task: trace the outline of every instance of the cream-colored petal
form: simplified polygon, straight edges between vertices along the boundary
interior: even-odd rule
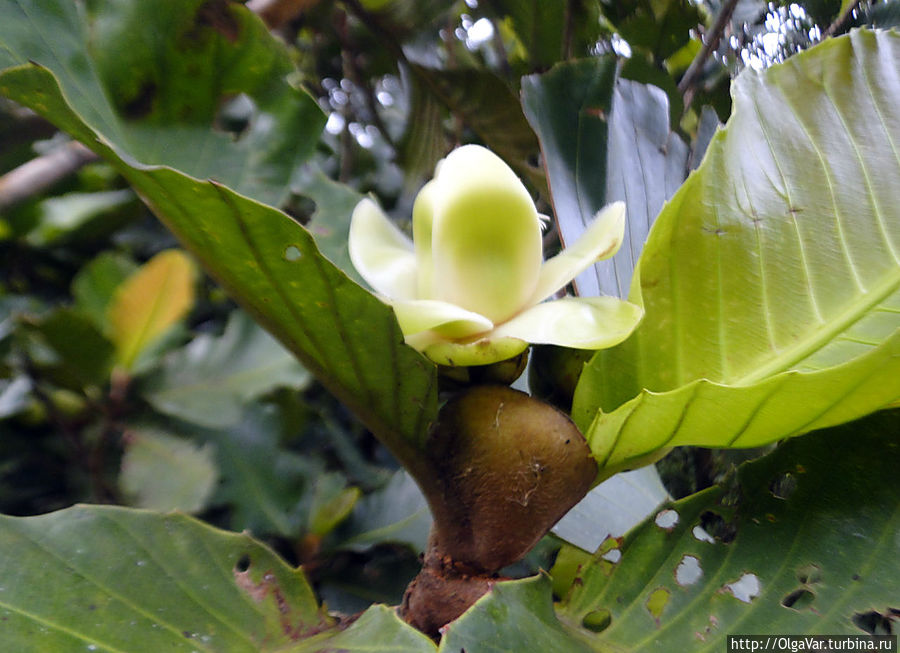
[[[356,270],[375,291],[389,298],[404,299],[412,299],[416,297],[416,261],[412,241],[395,226],[372,199],[367,198],[360,201],[353,211],[349,233],[349,255]]]
[[[641,307],[617,298],[604,296],[583,298],[569,297],[536,305],[496,328],[490,335],[497,338],[508,337],[521,339],[532,343],[551,344],[580,349],[598,349],[611,347],[625,340],[638,324],[643,314]]]
[[[433,208],[434,182],[430,181],[424,185],[417,195],[413,207],[413,239],[417,264],[417,289],[419,298],[426,299],[434,297],[433,280],[432,236],[434,207]]]
[[[492,322],[483,316],[449,303],[435,300],[405,300],[391,302],[402,331],[407,336],[430,330],[440,337],[452,339],[467,338],[491,330],[494,326]]]
[[[429,337],[424,333],[419,337],[407,338],[407,343],[421,351],[430,359],[438,364],[452,366],[467,366],[486,365],[509,359],[526,350],[529,346],[528,342],[515,338],[506,337],[496,338],[492,335],[467,343],[448,341],[433,337]]]
[[[618,250],[623,240],[625,223],[625,205],[621,202],[615,202],[603,208],[597,215],[578,240],[544,263],[541,269],[539,279],[530,303],[537,303],[557,292],[584,270],[596,262],[611,257]]]
[[[434,298],[450,302],[488,317],[496,323],[507,319],[521,310],[532,296],[540,271],[542,256],[540,223],[536,209],[527,189],[504,161],[484,147],[469,145],[454,150],[439,165],[431,195],[433,211],[432,245]]]

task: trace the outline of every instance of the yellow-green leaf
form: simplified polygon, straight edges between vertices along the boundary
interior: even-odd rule
[[[126,369],[132,369],[140,354],[170,328],[184,317],[194,304],[194,265],[187,255],[178,250],[167,250],[156,255],[119,286],[109,307],[108,314],[111,332],[109,336],[116,346],[116,362]]]

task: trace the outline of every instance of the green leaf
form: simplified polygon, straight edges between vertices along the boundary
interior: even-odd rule
[[[38,207],[39,216],[37,225],[26,235],[25,240],[31,245],[39,248],[56,245],[62,242],[80,241],[89,243],[96,240],[99,234],[110,233],[134,215],[125,210],[138,206],[134,193],[127,189],[90,193],[72,193],[43,200]]]
[[[398,162],[402,170],[407,186],[419,186],[424,179],[432,178],[437,163],[446,153],[447,144],[443,124],[445,116],[442,105],[438,98],[430,92],[421,77],[412,77],[409,81],[409,109],[404,131],[398,145]]]
[[[894,191],[900,177],[898,104],[900,89],[893,64],[900,54],[900,35],[861,31],[828,42],[763,73],[746,72],[734,83],[735,111],[726,129],[714,136],[703,163],[662,211],[645,246],[632,299],[643,299],[645,318],[633,336],[621,346],[598,353],[586,369],[576,390],[573,416],[589,438],[596,456],[612,468],[662,447],[689,444],[709,446],[754,446],[869,414],[900,396],[900,217]]]
[[[603,3],[602,8],[604,13],[620,34],[632,47],[643,48],[658,61],[664,60],[685,45],[690,39],[691,31],[704,22],[698,6],[686,0],[665,0],[653,2],[643,2],[638,0],[615,3]]]
[[[224,428],[239,421],[248,402],[278,387],[304,388],[311,380],[309,373],[276,341],[241,311],[232,314],[221,336],[200,335],[185,347],[166,357],[160,369],[141,385],[142,394],[158,411],[208,428]]]
[[[88,317],[101,332],[108,333],[110,327],[107,314],[107,309],[117,287],[136,271],[137,267],[133,261],[123,255],[111,252],[103,252],[80,270],[72,282],[71,290],[77,310]]]
[[[351,515],[345,524],[347,532],[353,534],[340,545],[357,550],[365,550],[375,545],[387,542],[407,544],[416,553],[425,552],[432,521],[430,512],[425,498],[415,481],[403,470],[398,470],[384,487],[366,495],[357,502]]]
[[[549,66],[561,58],[565,57],[563,45],[566,34],[566,15],[579,3],[529,2],[502,0],[494,4],[493,8],[507,14],[514,30],[528,57],[531,69]],[[599,32],[599,23],[594,23]]]
[[[361,492],[358,487],[347,487],[347,482],[343,474],[336,472],[320,475],[315,481],[312,488],[307,523],[307,532],[322,538],[332,531],[349,516],[360,496]]]
[[[195,435],[213,444],[221,477],[221,488],[215,499],[232,507],[231,528],[261,533],[273,533],[286,537],[293,537],[302,533],[305,515],[302,500],[313,479],[324,473],[324,465],[311,456],[303,456],[279,447],[279,434],[282,427],[281,415],[274,407],[249,404],[241,422],[229,428],[200,432]]]
[[[565,651],[569,653],[589,653],[596,650],[585,637],[561,623],[554,612],[549,578],[543,574],[532,578],[495,584],[492,589],[459,618],[447,625],[438,650],[442,652],[473,651],[509,652],[516,651]]]
[[[167,250],[158,254],[140,268],[117,288],[107,310],[110,329],[109,335],[116,348],[116,362],[127,370],[131,370],[138,361],[142,353],[150,347],[187,314],[194,304],[194,267],[192,262],[184,253],[177,250]]]
[[[321,253],[353,280],[362,283],[361,278],[350,260],[348,244],[350,220],[353,210],[364,196],[347,186],[332,180],[318,169],[309,174],[296,184],[293,190],[313,201],[316,207],[306,227],[312,234]]]
[[[248,196],[278,205],[286,196],[296,165],[308,156],[317,141],[324,119],[314,100],[285,81],[294,72],[284,46],[269,36],[263,23],[250,12],[233,4],[194,0],[151,7],[143,3],[100,0],[84,5],[55,1],[4,0],[0,37],[5,55],[0,61],[2,68],[33,62],[53,72],[71,108],[132,164],[168,165],[200,179],[212,178]],[[223,101],[239,95],[255,103],[255,109],[240,137],[210,129]],[[37,88],[29,101],[46,108]]]
[[[252,653],[288,650],[295,640],[329,624],[329,620],[319,609],[302,572],[289,567],[272,552],[248,536],[222,532],[180,514],[163,515],[123,508],[80,506],[38,517],[0,517],[0,614],[6,651],[49,650],[61,653],[90,650],[145,651],[228,651]]]
[[[404,622],[397,616],[396,611],[383,605],[374,605],[366,611],[346,630],[325,640],[318,640],[291,650],[294,653],[319,653],[325,651],[338,651],[351,653],[433,653],[438,649],[429,638]],[[328,644],[323,649],[322,644]]]
[[[68,308],[59,308],[40,318],[26,318],[27,333],[31,337],[28,346],[35,365],[58,384],[75,389],[91,386],[103,387],[108,381],[114,360],[114,348],[89,318],[75,310]]]
[[[900,427],[900,411],[890,411],[782,445],[771,455],[740,467],[735,479],[674,503],[627,536],[623,543],[585,559],[559,613],[567,623],[583,623],[606,615],[609,625],[595,637],[601,649],[722,651],[727,634],[864,634],[864,625],[873,612],[888,616],[896,600],[896,580],[900,574],[896,536],[900,529],[900,489],[895,476],[900,460],[900,446],[894,437]]]
[[[90,21],[73,4],[59,0],[36,3],[5,0],[0,5],[5,20],[0,23],[0,65],[20,64],[0,74],[0,92],[38,111],[109,160],[212,275],[368,425],[410,469],[421,468],[419,452],[427,425],[436,412],[435,367],[405,344],[391,309],[345,277],[318,252],[310,234],[284,214],[248,198],[279,202],[297,165],[306,158],[321,129],[323,117],[310,98],[285,82],[291,70],[283,48],[254,16],[237,4],[197,6],[178,2],[158,11],[141,2],[94,3]],[[173,60],[195,40],[181,37],[201,35],[196,65],[207,78],[211,100],[200,103],[206,112],[190,110],[165,83],[157,87],[174,95],[154,92],[150,111],[142,120],[124,121],[108,101],[101,73],[116,62],[92,63],[91,20],[101,20],[104,28],[132,41],[125,50],[141,50],[133,44],[152,42]],[[239,139],[209,130],[209,108],[219,102],[221,92],[243,91],[255,98],[262,111]],[[186,111],[194,122],[164,127],[164,119],[178,112],[171,107]],[[235,78],[233,88],[218,80],[220,70]],[[113,76],[128,89],[131,80],[125,73]],[[128,110],[141,97],[140,92],[125,103]],[[150,79],[162,69],[152,67],[143,76]],[[191,77],[192,87],[205,86]]]
[[[119,483],[123,492],[129,499],[129,503],[137,507],[163,511],[179,510],[188,513],[197,512],[205,508],[214,489],[218,476],[210,446],[197,447],[188,440],[153,430],[138,428],[126,431]]]
[[[522,78],[522,105],[526,116],[539,138],[556,218],[564,244],[574,242],[594,216],[607,202],[606,191],[608,119],[612,106],[612,95],[615,82],[616,61],[614,57],[599,57],[559,64],[543,75],[533,75]]]
[[[460,118],[474,131],[484,144],[507,162],[522,177],[527,179],[540,190],[546,185],[542,173],[528,162],[539,150],[535,136],[524,115],[519,100],[503,79],[491,72],[475,69],[441,70],[415,65],[411,69],[440,101],[448,107],[452,114]]]

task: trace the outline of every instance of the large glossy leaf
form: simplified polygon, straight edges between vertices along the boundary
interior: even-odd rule
[[[686,178],[688,166],[688,150],[681,138],[670,132],[668,102],[664,93],[655,87],[615,77],[616,60],[610,56],[560,64],[547,73],[523,78],[523,107],[540,139],[561,237],[565,243],[573,243],[579,238],[595,215],[607,203],[620,200],[626,203],[627,214],[625,239],[620,250],[612,259],[601,262],[579,275],[575,282],[580,295],[589,296],[604,294],[627,297],[633,271],[650,228],[663,204]]]
[[[734,479],[670,505],[619,542],[584,559],[559,613],[564,623],[589,625],[599,632],[595,639],[600,649],[722,651],[727,634],[862,634],[894,619],[900,563],[897,535],[900,531],[900,489],[895,472],[900,464],[900,411],[888,411],[802,439],[787,442],[769,456],[740,467]]]
[[[268,549],[245,534],[224,533],[183,515],[164,515],[124,508],[79,506],[48,515],[26,518],[0,517],[0,633],[4,652],[44,651],[59,653],[91,651],[201,651],[260,653],[266,652],[303,653],[328,650],[427,653],[437,649],[429,639],[403,622],[388,607],[374,606],[349,628],[340,627],[320,609],[302,572],[291,568]]]
[[[354,653],[433,653],[438,649],[427,636],[409,626],[399,618],[394,610],[382,605],[375,605],[364,612],[356,622],[346,630],[323,640],[314,640],[290,650],[294,653],[323,653],[327,651]]]
[[[168,165],[199,178],[213,178],[246,195],[275,204],[285,199],[295,167],[317,142],[323,116],[311,97],[287,84],[286,77],[293,72],[283,45],[267,35],[265,26],[252,14],[230,4],[196,1],[154,3],[101,1],[81,3],[5,0],[2,6],[0,69],[32,62],[53,71],[70,107],[117,151],[145,164]],[[209,129],[224,102],[241,93],[256,106],[238,140],[232,134]],[[33,95],[30,103],[41,102]]]
[[[283,50],[255,17],[238,5],[183,3],[91,3],[90,12],[63,0],[40,2],[4,0],[0,5],[4,20],[0,22],[0,92],[34,109],[111,161],[208,271],[365,422],[411,468],[418,466],[417,450],[436,405],[434,366],[405,345],[391,310],[347,278],[319,253],[311,235],[287,216],[250,198],[277,203],[285,195],[297,164],[307,156],[320,131],[324,119],[310,98],[286,83],[291,71]],[[239,139],[210,130],[213,109],[225,94],[243,92],[255,99],[259,109]],[[189,89],[177,88],[174,81],[140,84],[137,80],[155,80],[172,61],[189,61],[210,83],[204,86],[193,76]],[[136,43],[149,45],[156,57],[137,53]],[[119,64],[110,52],[127,52]],[[127,37],[129,47],[111,47]],[[91,40],[102,34],[103,48]]]
[[[294,640],[330,623],[320,610],[302,573],[288,567],[270,551],[246,535],[223,533],[182,515],[160,515],[142,511],[105,507],[77,507],[39,517],[22,518],[0,517],[0,613],[4,651],[48,650],[60,652],[94,650],[139,651],[283,651]]]
[[[900,216],[895,190],[900,179],[900,70],[900,35],[857,31],[848,37],[832,40],[763,73],[747,71],[734,83],[735,112],[726,129],[715,135],[703,163],[661,212],[644,250],[631,299],[644,301],[645,319],[633,336],[619,347],[599,353],[587,368],[576,390],[573,415],[589,437],[596,456],[612,468],[661,447],[688,444],[712,446],[753,446],[845,421],[871,412],[900,396]]]

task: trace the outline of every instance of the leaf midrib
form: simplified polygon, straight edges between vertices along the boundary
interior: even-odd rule
[[[888,274],[871,290],[848,303],[837,315],[836,319],[832,319],[809,331],[807,337],[801,339],[794,345],[778,352],[765,363],[757,365],[736,378],[722,380],[729,385],[751,385],[776,374],[796,368],[800,362],[832,343],[840,334],[846,331],[854,324],[866,318],[872,311],[900,288],[900,266],[896,266],[892,273]]]

